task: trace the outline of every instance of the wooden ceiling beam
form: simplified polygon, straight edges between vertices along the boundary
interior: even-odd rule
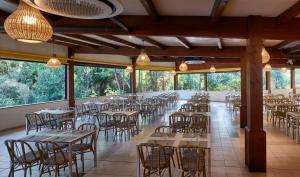
[[[120,38],[110,35],[99,35],[100,37],[108,39],[116,42],[121,43],[128,46],[136,49],[140,49],[142,47],[136,44]]]
[[[55,40],[61,41],[64,42],[74,44],[79,46],[91,48],[95,49],[99,47],[96,45],[91,44],[75,40],[64,37],[59,36],[55,35],[54,35],[51,37]]]
[[[116,24],[118,26],[125,31],[129,32],[130,31],[129,27],[128,27],[121,21],[116,17],[113,17],[109,19]]]
[[[178,42],[186,48],[191,49],[193,49],[193,47],[185,37],[178,36],[180,37],[177,37]]]
[[[151,39],[150,37],[144,36],[138,36],[136,37],[140,38],[145,41],[161,49],[164,49],[168,47],[160,43],[155,40]]]
[[[297,45],[291,48],[287,49],[286,50],[286,51],[288,54],[295,53],[300,51],[300,45]]]
[[[140,1],[147,12],[148,14],[149,15],[157,20],[159,19],[159,15],[152,0],[140,0]]]
[[[47,41],[47,43],[51,43],[55,44],[69,47],[74,48],[79,46],[73,44],[60,41],[51,39]]]
[[[278,16],[277,18],[279,22],[286,22],[294,18],[300,14],[300,1],[299,1],[285,11]]]
[[[283,41],[273,47],[279,49],[280,49],[284,47],[293,42],[295,41],[285,40]]]
[[[211,17],[213,22],[215,22],[219,21],[225,8],[225,7],[229,1],[230,0],[215,0],[211,13]]]
[[[89,42],[102,46],[115,49],[119,48],[119,46],[115,45],[105,42],[89,37],[81,35],[75,34],[68,34],[70,35],[65,35],[67,36],[78,39]]]

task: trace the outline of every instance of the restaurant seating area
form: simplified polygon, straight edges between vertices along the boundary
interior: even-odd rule
[[[298,177],[300,173],[300,54],[300,0],[185,0],[0,0],[0,177],[132,177]]]

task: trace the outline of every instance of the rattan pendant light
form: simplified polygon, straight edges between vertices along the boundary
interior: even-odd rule
[[[54,50],[54,43],[52,43],[52,57],[48,60],[47,65],[48,69],[49,68],[55,69],[60,67],[61,66],[61,62],[60,61],[57,57]]]
[[[143,42],[143,48],[140,53],[138,57],[137,56],[136,64],[141,66],[145,66],[150,65],[151,61],[144,48],[145,47],[144,43],[144,39],[142,42]]]
[[[263,47],[262,50],[261,54],[262,56],[262,63],[268,63],[270,59],[270,56],[266,49]]]
[[[53,33],[53,29],[49,23],[43,16],[38,9],[36,9],[28,5],[22,1],[20,1],[18,8],[5,20],[4,27],[7,34],[14,39],[15,39],[22,42],[33,43],[39,43],[48,41],[51,37]]]
[[[179,70],[182,71],[187,71],[188,69],[188,65],[184,62],[182,62],[179,66]]]

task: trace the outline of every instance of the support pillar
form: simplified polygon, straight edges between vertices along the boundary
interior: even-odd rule
[[[292,66],[291,65],[290,72],[291,78],[290,76],[291,80],[291,88],[294,94],[296,94],[296,87],[295,72],[295,68]]]
[[[174,84],[174,90],[178,90],[178,74],[177,74],[173,76]]]
[[[263,128],[263,99],[262,76],[262,58],[261,53],[263,45],[263,40],[261,32],[263,28],[263,24],[262,17],[258,16],[248,16],[248,37],[246,51],[246,60],[247,68],[246,66],[247,92],[247,124],[245,128],[245,160],[249,171],[254,172],[266,172],[266,134]]]
[[[134,72],[130,73],[130,86],[131,92],[132,94],[136,94],[136,59],[132,59],[132,65],[133,71]]]
[[[208,73],[205,73],[204,76],[204,87],[205,91],[208,91]]]
[[[67,82],[66,86],[67,98],[69,107],[75,107],[75,97],[74,80],[74,63],[72,61],[68,61],[67,65],[66,78],[66,82]],[[68,48],[68,58],[73,58],[74,56],[74,50],[72,48]]]
[[[271,92],[271,76],[270,71],[266,71],[266,89],[270,95]]]
[[[247,80],[246,73],[247,64],[246,61],[246,56],[242,56],[240,60],[241,64],[241,100],[240,117],[240,128],[245,128],[245,127],[247,123],[247,83],[246,78]]]

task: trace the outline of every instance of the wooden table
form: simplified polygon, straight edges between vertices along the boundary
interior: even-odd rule
[[[79,130],[69,130],[65,131],[54,129],[48,129],[32,135],[29,135],[18,140],[20,140],[28,142],[34,142],[51,141],[57,143],[64,143],[68,144],[69,168],[69,177],[72,177],[72,167],[73,163],[72,158],[72,145],[90,136],[94,139],[94,167],[97,167],[97,140],[96,131],[86,130],[83,131]]]
[[[52,110],[46,109],[38,111],[34,112],[37,114],[42,114],[46,113],[54,115],[61,115],[68,114],[73,112],[73,110],[67,110],[53,109],[54,110],[50,109]]]
[[[208,133],[210,133],[211,129],[211,119],[210,117],[211,113],[209,112],[174,112],[170,115],[174,114],[178,114],[176,113],[181,114],[182,114],[186,117],[190,117],[194,114],[201,114],[207,117],[208,119]],[[171,120],[169,116],[169,125],[171,125]]]
[[[296,121],[296,142],[298,145],[299,141],[299,132],[300,112],[287,112],[286,115],[286,120],[287,122],[285,124],[286,132],[288,136],[288,125],[287,123],[290,118],[291,117],[295,119]]]
[[[177,148],[181,145],[186,144],[200,145],[198,147],[205,148],[208,156],[208,176],[210,177],[211,175],[211,143],[210,134],[202,134],[201,136],[198,134],[177,133],[176,134],[172,136],[163,136],[163,134],[162,134],[153,133],[146,137],[138,144],[145,143],[152,143],[159,144],[162,146],[166,146],[170,147]],[[141,177],[141,165],[140,158],[138,150],[137,151],[137,177]]]

